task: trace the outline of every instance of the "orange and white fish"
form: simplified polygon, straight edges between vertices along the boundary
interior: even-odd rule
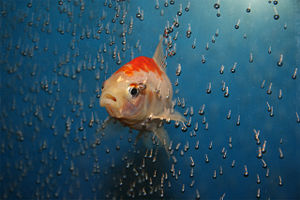
[[[163,122],[172,120],[184,122],[185,118],[179,113],[174,110],[172,100],[173,91],[171,83],[165,72],[165,59],[162,48],[162,39],[158,45],[154,54],[153,58],[141,56],[134,59],[120,68],[108,79],[103,84],[102,92],[100,100],[100,106],[105,107],[110,116],[117,119],[122,123],[129,127],[140,131],[139,137],[146,132],[149,131],[153,132],[160,142],[167,145],[169,139],[167,133],[163,127]]]

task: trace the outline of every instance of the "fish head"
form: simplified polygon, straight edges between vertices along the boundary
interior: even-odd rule
[[[134,120],[140,120],[145,118],[147,110],[147,88],[146,84],[147,76],[143,73],[137,73],[133,75],[129,76],[125,73],[115,73],[108,79],[103,83],[102,92],[100,99],[100,106],[105,107],[110,116],[121,119]]]

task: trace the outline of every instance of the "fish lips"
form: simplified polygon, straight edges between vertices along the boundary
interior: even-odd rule
[[[105,107],[110,116],[118,118],[120,115],[119,110],[119,103],[116,97],[109,93],[103,93],[101,96],[100,101],[100,105],[101,107]]]

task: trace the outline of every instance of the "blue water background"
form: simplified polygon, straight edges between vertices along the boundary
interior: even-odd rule
[[[296,112],[300,113],[300,96],[299,77],[292,79],[295,68],[300,66],[299,39],[299,24],[300,2],[295,0],[280,1],[276,7],[280,16],[279,20],[274,20],[274,4],[267,1],[251,1],[251,13],[245,13],[250,1],[220,1],[220,17],[216,16],[217,11],[213,6],[216,1],[192,0],[189,12],[184,10],[188,2],[176,0],[174,5],[163,6],[165,1],[159,0],[159,9],[154,8],[156,1],[145,0],[112,2],[108,1],[106,7],[104,1],[63,1],[62,5],[55,1],[0,1],[1,15],[1,72],[0,99],[1,107],[0,199],[26,198],[91,199],[132,198],[132,193],[137,198],[161,198],[162,188],[166,199],[195,199],[198,191],[202,199],[218,199],[223,196],[229,199],[256,198],[257,190],[261,190],[261,199],[300,199],[299,157],[300,125],[297,121]],[[192,106],[194,110],[191,127],[185,132],[174,126],[174,122],[164,125],[175,148],[180,143],[179,151],[173,150],[177,160],[175,168],[178,179],[172,176],[170,169],[174,161],[166,155],[163,148],[151,144],[151,135],[134,145],[137,132],[119,124],[110,124],[103,130],[102,123],[108,115],[104,108],[100,108],[99,103],[102,82],[121,66],[137,56],[152,56],[168,20],[171,26],[181,4],[183,8],[182,15],[178,17],[180,25],[169,35],[173,38],[178,31],[175,56],[167,58],[167,73],[173,85],[175,99],[185,100],[185,108],[175,107],[181,114]],[[262,167],[261,159],[257,158],[257,146],[253,129],[260,130],[260,142],[267,141],[266,152],[263,156],[270,173],[269,178],[265,176],[267,169]],[[157,152],[157,161],[152,163],[152,158],[144,158],[145,153],[152,148]],[[205,104],[205,116],[208,126],[207,131],[198,110]],[[229,97],[225,98],[222,90],[222,79],[229,88]],[[144,20],[137,19],[138,6],[144,13]],[[186,38],[187,24],[191,25],[192,37]],[[274,117],[267,110],[267,100],[274,109]],[[123,38],[119,35],[126,29],[126,46],[122,45]],[[175,72],[179,62],[182,67],[181,75],[177,77]],[[195,122],[199,122],[199,130],[191,137]],[[120,55],[121,65],[117,65],[118,57],[113,58],[114,49]],[[125,9],[127,13],[124,25],[119,23]],[[214,44],[210,41],[218,28],[219,34]],[[276,66],[281,53],[283,57],[283,67]],[[162,173],[167,173],[168,177],[161,188]],[[120,8],[120,16],[113,22],[118,4]],[[93,112],[95,120],[93,127],[88,127]],[[272,81],[272,95],[267,95],[267,89]],[[145,173],[153,178],[153,186],[145,177]],[[282,149],[285,158],[280,159],[278,147]],[[133,20],[133,30],[128,30],[131,16]],[[236,61],[236,73],[229,72]],[[222,75],[218,72],[223,63],[225,69]],[[252,64],[248,61],[251,51],[254,59]],[[211,94],[205,93],[211,81]],[[240,18],[240,29],[233,28]],[[250,176],[244,177],[245,164]],[[190,156],[194,161],[196,166],[190,167]],[[278,99],[279,88],[283,93],[282,99]],[[223,146],[227,152],[225,160],[222,153]],[[209,163],[205,163],[205,154],[209,155]],[[188,143],[190,148],[185,152],[183,147]],[[258,173],[261,180],[260,184],[256,183]],[[196,37],[196,49],[191,47]],[[231,119],[225,119],[231,109]],[[240,126],[235,125],[240,114]],[[272,53],[268,54],[268,47],[272,46]],[[284,184],[279,186],[279,175]],[[204,49],[208,41],[210,50]],[[216,169],[217,179],[212,178]],[[201,62],[203,54],[207,62]],[[232,137],[232,149],[228,146]],[[219,174],[220,165],[224,175]],[[192,167],[195,175],[190,177]],[[199,149],[194,148],[199,140]],[[157,169],[157,178],[152,176]],[[211,151],[208,145],[213,141]],[[144,159],[147,164],[141,168]],[[264,79],[265,87],[260,88]],[[80,4],[85,6],[80,12]],[[178,78],[178,86],[173,84]],[[70,123],[70,131],[65,127]],[[235,167],[230,166],[235,159]],[[143,187],[148,195],[143,195]],[[104,11],[106,18],[101,20]],[[135,48],[138,40],[140,47]],[[72,11],[72,15],[68,16],[68,11]],[[194,185],[189,187],[194,179]]]

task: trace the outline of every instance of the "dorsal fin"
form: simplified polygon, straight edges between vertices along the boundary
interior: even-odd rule
[[[159,66],[161,70],[165,70],[166,65],[165,62],[165,58],[162,47],[163,37],[161,37],[160,41],[156,48],[153,58],[153,59],[158,66]]]

